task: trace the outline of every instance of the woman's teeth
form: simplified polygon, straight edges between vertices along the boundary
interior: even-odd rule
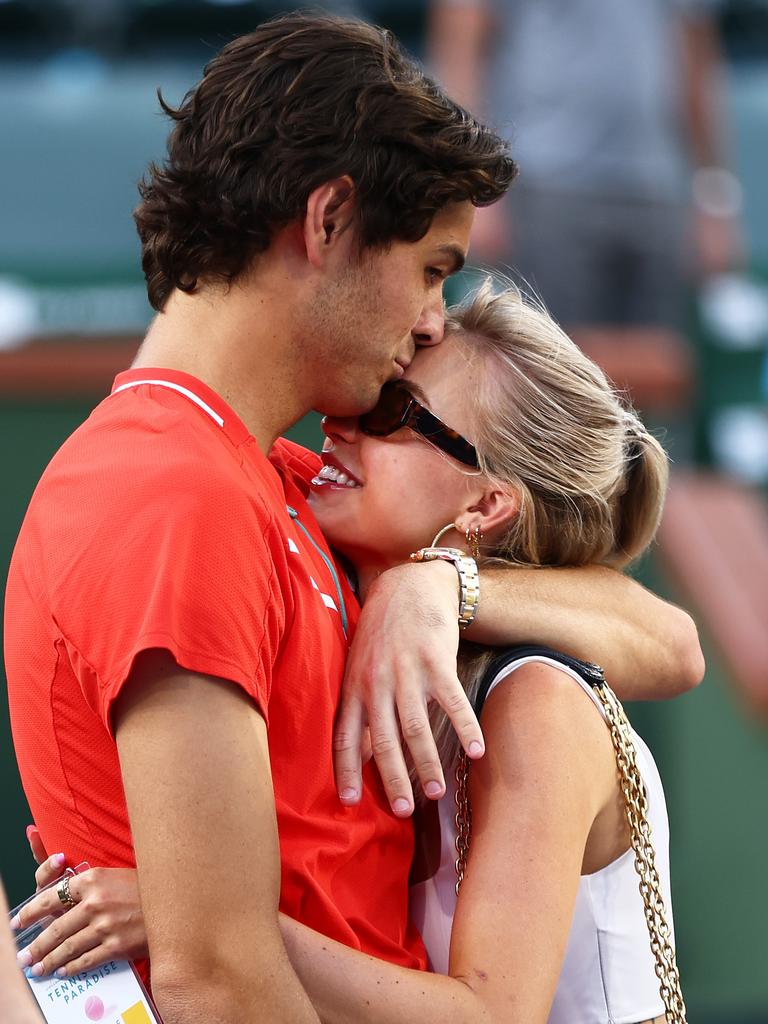
[[[333,483],[339,486],[344,486],[348,488],[355,488],[361,486],[345,473],[331,465],[324,465],[317,476],[314,478],[313,483]]]

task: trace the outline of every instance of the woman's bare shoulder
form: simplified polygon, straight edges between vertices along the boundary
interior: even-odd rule
[[[611,795],[615,786],[615,769],[610,735],[602,715],[590,696],[568,672],[549,663],[537,661],[521,665],[493,688],[484,706],[481,721],[487,744],[487,754],[477,765],[477,778],[489,780],[502,778],[519,790],[532,786],[540,792],[542,785],[556,786],[560,784],[593,795],[597,811]]]

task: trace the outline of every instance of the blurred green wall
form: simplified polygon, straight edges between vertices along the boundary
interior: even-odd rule
[[[768,1020],[768,885],[765,874],[768,827],[765,792],[768,775],[768,727],[756,721],[734,693],[725,668],[705,632],[701,637],[708,666],[704,682],[697,690],[667,704],[629,705],[630,718],[652,747],[660,768],[669,805],[675,929],[684,991],[692,1024],[766,1024]],[[641,574],[645,584],[675,601],[676,593],[656,561],[649,562]]]

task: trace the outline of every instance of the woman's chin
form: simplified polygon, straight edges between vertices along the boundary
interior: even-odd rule
[[[319,493],[313,490],[308,497],[308,503],[323,534],[328,544],[343,553],[345,545],[345,537],[347,533],[342,522],[342,518],[334,507],[337,503],[333,496],[327,492]]]

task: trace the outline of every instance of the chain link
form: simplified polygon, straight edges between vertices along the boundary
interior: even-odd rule
[[[455,889],[457,897],[464,878],[471,837],[472,816],[468,785],[469,775],[469,760],[466,754],[462,749],[458,757],[455,776],[456,782],[456,790],[455,799],[457,811],[455,816],[456,832],[455,844],[457,855],[455,866],[457,878]]]
[[[658,872],[652,843],[647,800],[641,774],[638,767],[636,748],[631,735],[631,727],[620,702],[606,682],[592,687],[604,709],[611,734],[630,833],[630,837],[648,931],[663,1003],[665,1008],[667,1024],[687,1024],[686,1010]],[[456,890],[457,896],[465,875],[471,838],[472,819],[468,785],[470,761],[462,750],[457,762],[456,779]]]
[[[631,735],[631,727],[622,705],[610,687],[604,683],[593,689],[605,711],[611,733],[623,795],[635,865],[640,881],[639,885],[661,994],[668,1024],[686,1024],[686,1009],[681,989],[679,974],[652,842],[646,793],[637,762],[637,751]]]

